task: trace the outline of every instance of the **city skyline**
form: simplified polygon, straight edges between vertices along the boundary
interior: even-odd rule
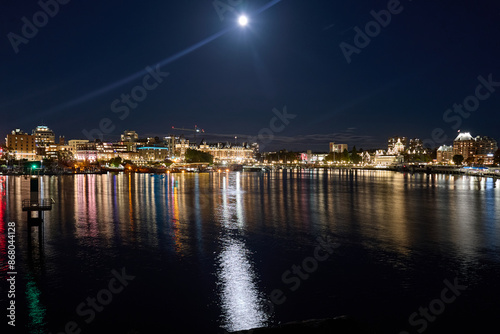
[[[233,166],[245,165],[249,167],[257,163],[277,161],[281,163],[330,164],[335,163],[351,163],[357,166],[395,167],[407,164],[418,165],[443,165],[490,166],[495,167],[499,165],[500,153],[496,139],[489,136],[479,135],[474,136],[468,132],[459,132],[451,146],[445,144],[432,148],[426,148],[425,140],[400,136],[388,137],[387,147],[367,150],[348,143],[329,142],[329,151],[314,151],[309,148],[301,151],[289,150],[285,148],[273,151],[252,138],[242,138],[234,137],[234,141],[214,141],[206,140],[204,130],[196,127],[192,129],[176,128],[172,130],[193,131],[193,138],[182,135],[171,135],[159,137],[143,137],[133,130],[124,131],[118,141],[111,141],[68,138],[59,135],[56,141],[56,134],[48,126],[42,125],[32,130],[32,135],[20,129],[13,130],[11,134],[7,134],[5,149],[0,148],[0,152],[4,161],[10,165],[18,161],[23,167],[34,166],[30,161],[41,161],[57,162],[59,168],[74,170],[80,162],[84,167],[89,163],[108,168],[110,164],[123,167],[127,166],[128,171],[139,166],[151,165],[177,168],[171,163],[202,163],[204,168],[211,164]],[[202,136],[196,138],[197,133]]]
[[[500,74],[497,60],[500,55],[499,47],[493,43],[498,26],[499,4],[427,4],[405,1],[340,3],[320,2],[313,5],[294,1],[233,1],[239,6],[216,8],[208,1],[137,4],[130,2],[110,1],[95,10],[96,3],[58,3],[57,9],[26,2],[13,4],[1,12],[3,24],[2,70],[5,87],[0,96],[0,109],[4,116],[0,131],[6,134],[15,128],[30,129],[44,121],[57,133],[73,138],[84,138],[83,131],[98,129],[103,118],[110,120],[108,138],[115,139],[126,129],[133,128],[146,136],[167,135],[171,127],[201,127],[216,138],[256,136],[269,125],[276,111],[286,107],[290,115],[295,115],[281,131],[273,133],[270,149],[306,149],[300,144],[307,140],[312,150],[327,146],[329,141],[346,142],[367,149],[382,146],[388,136],[399,134],[435,141],[437,147],[451,142],[458,129],[498,138],[498,115],[500,100],[497,90]],[[27,39],[26,21],[43,20],[40,11],[46,11],[47,22],[38,22],[37,33]],[[236,21],[238,13],[246,13],[250,20],[246,27],[239,27]],[[447,136],[449,140],[438,143],[434,139]],[[137,100],[124,99],[123,95],[136,96]]]
[[[6,134],[13,134],[19,131],[25,134],[33,135],[41,129],[52,132],[53,143],[57,144],[62,139],[64,143],[72,140],[93,142],[97,139],[103,142],[114,143],[123,142],[125,133],[132,132],[137,138],[135,139],[145,140],[158,137],[161,141],[173,136],[184,138],[189,141],[190,145],[200,145],[204,142],[209,143],[251,144],[256,143],[261,147],[267,149],[260,152],[269,152],[282,150],[295,151],[311,151],[321,152],[332,151],[332,144],[343,145],[347,145],[351,148],[357,146],[358,149],[370,150],[385,149],[389,141],[389,151],[391,147],[391,140],[395,138],[403,138],[411,141],[416,140],[420,140],[423,147],[430,151],[435,150],[443,146],[453,145],[455,140],[465,134],[470,135],[471,131],[466,131],[458,130],[456,136],[441,142],[433,142],[438,146],[428,146],[434,141],[420,138],[414,138],[403,136],[399,133],[385,136],[386,140],[377,146],[373,141],[369,146],[365,147],[359,146],[351,140],[344,140],[345,144],[340,144],[340,140],[333,140],[323,137],[327,142],[326,144],[317,144],[313,141],[308,141],[312,136],[308,136],[300,144],[303,148],[294,149],[286,144],[291,142],[286,140],[276,140],[276,142],[274,137],[271,141],[266,140],[262,141],[258,136],[252,136],[229,134],[208,134],[202,129],[196,126],[192,129],[176,128],[167,133],[163,134],[143,135],[134,130],[128,129],[117,135],[115,139],[110,139],[109,136],[104,135],[102,139],[95,136],[68,137],[64,134],[57,134],[49,127],[43,123],[36,126],[30,131],[20,128],[14,129]],[[484,134],[479,134],[479,136],[497,138]],[[323,145],[318,149],[312,149],[316,145]],[[7,138],[4,137],[4,146]],[[278,143],[284,143],[280,147]],[[274,141],[274,146],[270,143]]]

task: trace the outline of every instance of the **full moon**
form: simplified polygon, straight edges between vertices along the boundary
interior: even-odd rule
[[[246,26],[248,23],[248,18],[245,16],[243,15],[239,17],[238,22],[240,26]]]

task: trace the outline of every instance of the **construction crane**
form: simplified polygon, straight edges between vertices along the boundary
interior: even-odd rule
[[[202,129],[199,129],[196,124],[194,127],[194,129],[181,128],[177,128],[173,126],[172,127],[173,130],[177,130],[186,131],[194,132],[194,140],[196,143],[196,134],[198,133],[202,133],[206,132]]]

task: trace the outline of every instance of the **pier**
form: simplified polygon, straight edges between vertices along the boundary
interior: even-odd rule
[[[22,211],[27,212],[28,241],[31,245],[31,237],[32,227],[38,227],[38,233],[39,247],[43,246],[44,230],[44,212],[52,210],[52,205],[55,201],[51,198],[39,199],[39,194],[38,190],[39,182],[39,176],[30,176],[30,199],[24,199],[22,202]]]

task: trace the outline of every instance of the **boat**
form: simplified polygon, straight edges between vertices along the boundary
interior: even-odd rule
[[[246,172],[261,172],[265,170],[261,167],[255,166],[243,166],[243,171]]]

